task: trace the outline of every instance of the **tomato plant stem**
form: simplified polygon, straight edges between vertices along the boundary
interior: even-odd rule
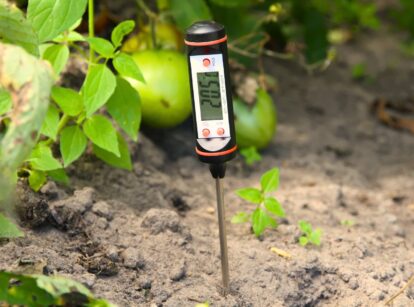
[[[58,126],[57,131],[57,135],[59,135],[61,131],[66,125],[70,119],[70,117],[71,116],[64,114],[60,120]],[[46,141],[46,145],[48,146],[53,143],[54,140],[50,138]]]
[[[156,30],[156,22],[158,18],[158,15],[149,8],[146,3],[142,0],[137,0],[137,2],[138,6],[142,9],[149,19],[151,33],[151,37],[152,41],[153,49],[157,49]]]
[[[88,0],[88,27],[89,37],[92,38],[93,38],[95,34],[94,27],[94,0]],[[92,48],[90,48],[89,59],[90,63],[93,63],[94,59],[94,52]]]

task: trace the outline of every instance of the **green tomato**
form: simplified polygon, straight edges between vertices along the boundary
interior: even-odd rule
[[[191,97],[187,61],[184,55],[175,51],[159,50],[149,50],[132,54],[144,77],[145,83],[134,80],[128,79],[132,85],[137,89],[141,98],[142,114],[142,120],[145,125],[157,128],[166,128],[175,126],[187,119],[191,112]]]
[[[155,25],[157,47],[164,50],[182,50],[184,40],[182,34],[178,30],[175,25],[160,22]],[[122,51],[129,53],[151,49],[155,49],[153,45],[151,29],[148,24],[141,29],[139,33],[132,36],[127,40],[125,42],[122,47]]]
[[[245,148],[253,146],[259,149],[265,148],[269,144],[276,132],[277,118],[276,108],[270,95],[264,89],[259,89],[257,92],[256,102],[253,107],[249,106],[237,97],[234,100],[235,126],[237,143],[240,148]]]

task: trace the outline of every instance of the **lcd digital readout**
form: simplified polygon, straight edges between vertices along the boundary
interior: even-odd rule
[[[199,99],[201,114],[201,120],[223,120],[223,113],[221,96],[219,74],[218,72],[206,72],[204,73],[197,73],[198,90],[199,94]]]

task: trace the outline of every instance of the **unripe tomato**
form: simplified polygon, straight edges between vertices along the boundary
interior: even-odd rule
[[[137,89],[141,98],[142,114],[142,121],[145,125],[157,128],[164,128],[176,126],[184,121],[191,114],[191,97],[187,64],[186,57],[182,54],[176,51],[158,50],[149,50],[132,54],[132,56],[140,68],[145,80],[145,83],[130,79],[128,79],[132,85]]]
[[[271,97],[264,89],[259,89],[257,92],[257,96],[255,104],[253,106],[249,106],[240,99],[235,97],[234,102],[235,124],[237,144],[240,148],[244,148],[253,146],[259,149],[267,147],[275,134],[277,122],[277,112]]]
[[[165,23],[157,23],[155,29],[156,35],[157,47],[164,50],[180,50],[183,46],[183,36],[177,29],[174,25]],[[122,51],[130,53],[141,51],[149,49],[154,49],[152,39],[151,26],[147,25],[142,28],[138,34],[132,36],[123,44]]]

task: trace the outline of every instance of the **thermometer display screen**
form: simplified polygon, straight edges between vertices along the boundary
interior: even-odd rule
[[[206,72],[204,73],[197,73],[197,77],[199,97],[200,103],[201,116],[201,120],[223,120],[223,115],[220,85],[219,74],[218,72]]]

